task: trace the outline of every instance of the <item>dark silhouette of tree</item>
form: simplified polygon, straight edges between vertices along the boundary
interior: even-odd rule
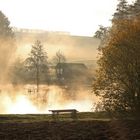
[[[10,23],[7,17],[0,11],[0,79],[2,80],[6,79],[7,68],[10,60],[11,60],[11,58],[16,48],[14,36],[14,34],[11,27],[10,28]]]
[[[119,2],[117,6],[116,13],[115,11],[113,21],[118,20],[118,19],[121,20],[126,19],[129,14],[128,13],[128,4],[126,0],[118,0]]]
[[[61,76],[62,72],[62,68],[58,65],[64,64],[66,62],[66,58],[64,54],[63,54],[60,50],[56,52],[56,54],[53,59],[54,62],[56,67],[56,76],[58,81],[57,81],[60,85],[62,83]]]
[[[14,36],[14,34],[11,27],[10,28],[10,23],[7,17],[0,11],[0,38],[5,38],[3,39],[8,38],[13,38]]]
[[[60,51],[57,51],[55,56],[54,56],[53,60],[56,65],[59,63],[65,63],[66,62],[66,58],[64,54],[59,50]]]
[[[140,0],[136,0],[136,2],[132,5],[131,5],[129,9],[131,14],[131,17],[135,17],[139,18],[140,14]]]
[[[24,62],[19,58],[17,58],[10,68],[9,75],[11,81],[13,85],[22,84],[26,81],[23,80],[26,79],[25,73],[26,75],[26,70],[24,66]]]
[[[39,86],[41,78],[42,73],[46,73],[48,72],[47,59],[47,57],[48,59],[47,54],[43,48],[43,46],[40,41],[37,40],[34,44],[33,46],[32,44],[32,48],[28,58],[27,58],[25,62],[26,66],[29,71],[33,71],[34,77],[36,82],[37,88],[37,92],[39,92]]]
[[[105,27],[101,25],[100,24],[99,28],[95,33],[94,37],[100,39],[100,44],[98,49],[101,50],[99,49],[106,45],[107,41],[108,37],[109,39],[109,34],[110,30],[109,32],[110,28],[109,27]]]

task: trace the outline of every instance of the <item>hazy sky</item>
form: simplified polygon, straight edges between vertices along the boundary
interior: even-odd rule
[[[98,29],[98,25],[102,25],[107,26],[110,24],[110,20],[112,16],[115,11],[117,3],[117,0],[0,0],[0,10],[2,10],[4,14],[8,17],[11,23],[11,26],[14,26],[24,28],[43,29],[53,31],[67,31],[71,33],[71,34],[78,35],[93,36],[94,32]],[[134,0],[130,0],[128,1],[132,1]]]

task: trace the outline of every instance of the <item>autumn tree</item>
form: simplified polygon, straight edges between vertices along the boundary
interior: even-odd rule
[[[40,41],[37,40],[34,44],[35,45],[32,45],[31,51],[28,58],[26,59],[25,63],[28,70],[28,71],[32,71],[34,77],[36,82],[37,88],[37,92],[39,92],[39,85],[41,81],[42,78],[40,77],[43,76],[44,78],[44,75],[45,77],[48,71],[47,58],[48,58],[47,55],[46,51],[44,50],[43,46]]]
[[[99,28],[95,33],[94,37],[100,39],[100,44],[98,48],[100,51],[100,48],[104,47],[108,41],[107,41],[109,37],[110,27],[105,27],[101,25],[100,24]]]
[[[140,16],[140,0],[136,0],[134,4],[130,6],[130,8],[129,9],[132,17],[136,17],[139,18]]]
[[[98,67],[96,79],[94,83],[94,90],[95,94],[100,96],[102,100],[103,106],[104,109],[114,115],[127,115],[140,116],[140,58],[140,23],[140,19],[135,17],[130,17],[132,18],[123,18],[123,20],[122,20],[115,18],[115,21],[110,29],[109,36],[106,43],[104,47],[101,48],[101,55],[99,60],[98,61],[99,69]]]

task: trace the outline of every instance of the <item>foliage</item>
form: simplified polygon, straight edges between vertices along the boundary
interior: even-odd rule
[[[112,27],[110,28],[109,37],[106,42],[105,47],[102,47],[101,50],[102,54],[98,62],[99,68],[97,72],[97,75],[96,80],[94,83],[94,90],[95,94],[100,96],[102,98],[102,102],[104,106],[104,109],[109,112],[113,115],[126,115],[131,114],[135,116],[139,116],[140,114],[140,58],[140,44],[140,18],[132,16],[131,18],[122,18],[114,18]]]
[[[41,81],[42,79],[43,81],[43,77],[46,77],[48,73],[47,55],[44,49],[43,50],[43,46],[40,41],[37,40],[33,46],[32,44],[32,48],[28,58],[25,61],[25,65],[29,72],[30,71],[31,71],[33,75],[34,80],[35,79],[37,87],[37,92],[39,92],[39,85]]]
[[[108,41],[107,41],[109,37],[110,29],[109,27],[105,27],[101,25],[100,24],[99,28],[95,33],[94,37],[100,39],[100,44],[98,49],[100,50],[100,48],[104,47]]]
[[[115,19],[119,20],[118,19],[120,20],[125,19],[127,18],[129,14],[128,15],[129,11],[128,13],[128,6],[129,8],[127,1],[125,0],[118,0],[119,2],[117,6],[116,12],[114,13],[114,17],[112,21],[117,20]]]
[[[11,27],[10,28],[10,23],[7,17],[0,11],[0,74],[1,72],[0,79],[1,80],[0,83],[3,79],[3,82],[7,77],[6,78],[7,68],[9,64],[10,59],[11,61],[12,55],[13,55],[16,48],[14,36],[14,34]]]
[[[13,38],[14,34],[11,27],[10,28],[10,23],[7,17],[0,11],[0,38]]]
[[[27,81],[26,76],[26,70],[24,66],[24,62],[19,58],[17,58],[13,64],[10,69],[9,76],[11,81],[13,85],[20,84],[24,83],[26,81],[27,83],[26,79]]]

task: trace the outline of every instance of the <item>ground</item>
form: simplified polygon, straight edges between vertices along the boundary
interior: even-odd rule
[[[77,120],[73,120],[69,118],[71,116],[65,115],[61,115],[59,120],[55,121],[52,119],[51,115],[0,115],[0,140],[140,140],[140,121],[138,120],[121,120],[100,119],[102,118],[97,119],[94,114],[94,118],[92,117],[92,113],[89,117],[89,113],[82,113],[79,115],[78,113],[78,118]]]

